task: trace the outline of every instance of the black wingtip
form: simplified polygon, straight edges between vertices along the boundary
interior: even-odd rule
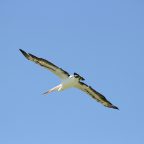
[[[19,49],[22,54],[28,59],[29,59],[29,55],[24,51],[21,49]]]
[[[113,105],[111,108],[119,110],[119,108]]]
[[[18,49],[22,52],[20,53],[27,53],[21,49]]]

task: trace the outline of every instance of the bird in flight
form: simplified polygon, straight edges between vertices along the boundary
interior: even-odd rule
[[[81,76],[79,74],[75,73],[71,75],[67,72],[61,68],[60,68],[52,63],[42,58],[37,57],[29,53],[27,53],[21,49],[20,48],[21,53],[29,60],[32,61],[49,70],[56,75],[61,79],[61,83],[53,88],[44,93],[44,95],[48,94],[54,91],[62,91],[68,88],[73,87],[77,88],[81,90],[89,95],[96,100],[102,104],[106,107],[115,109],[119,109],[109,101],[101,94],[95,90],[90,86],[89,86],[83,82],[82,81],[86,80]]]

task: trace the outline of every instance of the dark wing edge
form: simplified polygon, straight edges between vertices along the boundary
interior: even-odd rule
[[[110,102],[100,93],[95,90],[90,86],[89,86],[82,82],[78,82],[80,83],[75,87],[87,93],[88,94],[98,102],[102,103],[105,107],[111,108],[119,110],[119,108],[114,105]]]
[[[38,64],[43,67],[48,69],[62,79],[64,79],[70,76],[68,72],[64,71],[63,69],[58,67],[52,63],[47,60],[43,59],[44,58],[39,58],[29,53],[26,53],[24,50],[20,49],[19,49],[21,52],[25,57],[27,59],[36,63],[37,64]]]

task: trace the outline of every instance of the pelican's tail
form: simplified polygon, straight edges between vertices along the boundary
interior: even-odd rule
[[[61,84],[57,86],[43,93],[43,95],[46,95],[54,91],[59,91],[61,89],[62,85]]]

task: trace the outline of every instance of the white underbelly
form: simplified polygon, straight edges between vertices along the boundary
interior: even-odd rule
[[[78,81],[76,80],[78,79],[68,79],[62,82],[62,86],[60,90],[61,91],[71,87],[75,86]]]

